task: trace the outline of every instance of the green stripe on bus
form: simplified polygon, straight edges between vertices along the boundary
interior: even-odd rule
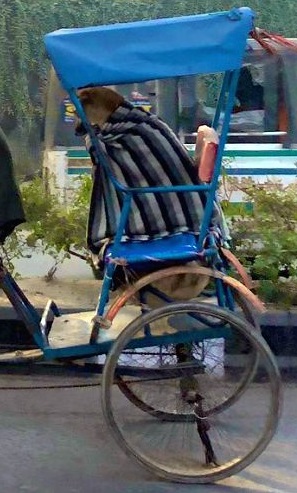
[[[69,149],[71,150],[67,150],[67,155],[68,159],[90,159],[90,157],[89,153],[85,150],[80,149],[74,150],[76,149]]]
[[[67,171],[67,174],[70,175],[79,175],[90,174],[91,172],[91,167],[85,167],[81,168],[77,167],[72,167],[74,168],[69,167]]]
[[[224,157],[257,157],[255,158],[264,157],[276,157],[274,158],[283,157],[297,157],[297,149],[288,149],[254,150],[250,150],[239,149],[235,150],[224,150]],[[91,159],[87,151],[79,149],[78,150],[72,149],[67,151],[67,155],[68,159]],[[189,150],[189,153],[192,157],[194,154],[194,150]]]
[[[250,150],[239,149],[235,150],[225,150],[223,154],[223,158],[230,157],[252,157],[256,158],[263,157],[272,157],[276,158],[283,157],[297,157],[297,149],[285,149],[263,150]],[[190,156],[194,156],[194,150],[188,150]]]

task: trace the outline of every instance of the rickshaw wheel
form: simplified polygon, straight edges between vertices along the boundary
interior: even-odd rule
[[[145,386],[144,387],[140,378],[139,382],[129,380],[119,376],[117,380],[119,388],[123,393],[134,405],[160,419],[170,421],[182,421],[186,418],[184,412],[178,412],[175,405],[171,409],[167,406],[166,410],[162,408],[162,403],[156,400],[152,406],[152,401],[148,398]],[[240,377],[228,391],[220,403],[216,400],[211,412],[215,413],[230,405],[237,400],[248,385],[253,376],[254,370],[257,364],[257,354],[250,353],[248,358],[245,359],[245,371],[241,373]],[[130,351],[131,364],[134,364],[134,360],[141,358],[145,361],[147,366],[153,366],[166,364],[176,357],[174,345],[170,347],[160,346],[153,353],[146,353],[144,350],[141,355],[135,350]],[[250,301],[232,286],[228,286],[235,303],[235,310],[243,317],[258,330],[260,330],[255,314],[255,310]],[[216,359],[214,347],[216,343],[213,343],[211,348],[209,344],[204,347],[193,347],[192,351],[195,355],[196,359],[201,361],[201,369],[207,373],[211,373],[213,368],[216,364],[215,359]],[[196,275],[215,279],[215,271],[202,267],[195,267]],[[139,291],[135,290],[134,294],[127,300],[129,302],[139,296]],[[183,276],[185,272],[189,273],[189,267],[179,268]],[[205,287],[206,284],[200,281],[196,284]],[[245,348],[242,344],[241,351],[245,352]],[[206,303],[210,298],[204,298]],[[206,359],[206,364],[202,361]],[[187,414],[186,419],[190,419]]]
[[[280,376],[273,356],[267,344],[257,330],[245,320],[230,312],[217,307],[201,303],[186,302],[173,304],[159,308],[139,317],[129,324],[115,341],[107,358],[102,378],[102,404],[105,418],[116,440],[123,449],[151,472],[169,480],[188,483],[208,483],[220,480],[239,472],[256,459],[269,443],[276,429],[281,406]],[[213,413],[213,399],[217,394],[218,402],[222,402],[221,394],[243,370],[243,357],[229,352],[220,354],[225,363],[216,371],[221,372],[219,380],[215,380],[213,389],[209,378],[204,381],[205,376],[193,355],[189,360],[172,362],[160,368],[148,368],[140,359],[132,365],[127,355],[131,347],[148,350],[168,341],[176,346],[182,342],[192,346],[203,341],[223,339],[225,343],[241,339],[250,350],[250,354],[257,354],[257,363],[249,382],[238,399],[227,407],[222,407]],[[181,421],[164,421],[157,419],[125,397],[118,389],[117,378],[126,374],[130,380],[141,378],[153,395],[164,401],[171,400],[182,392],[184,397],[185,420]],[[200,319],[201,314],[204,319],[222,321],[221,329],[217,323],[215,328],[205,327],[205,322]],[[182,322],[183,330],[177,330]],[[143,335],[149,329],[150,335]]]

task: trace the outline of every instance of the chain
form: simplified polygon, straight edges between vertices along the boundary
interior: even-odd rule
[[[12,386],[0,386],[0,390],[41,390],[46,389],[50,390],[61,389],[82,388],[93,387],[101,387],[101,382],[97,383],[88,383],[76,384],[54,385],[30,385],[22,386],[18,385]],[[128,385],[131,384],[135,384],[151,382],[161,380],[157,377],[153,378],[149,378],[134,380],[130,380],[114,379],[113,383],[116,384],[120,383]]]
[[[14,386],[0,386],[0,390],[12,390],[10,391],[17,390],[39,390],[46,389],[50,390],[59,389],[80,388],[93,387],[97,387],[101,386],[101,383],[92,383],[88,384],[84,383],[85,384],[80,384],[52,385],[32,385],[22,386],[18,385]]]

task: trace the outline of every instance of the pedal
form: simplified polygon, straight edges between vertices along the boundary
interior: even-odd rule
[[[47,304],[43,312],[40,322],[40,328],[44,338],[47,342],[48,335],[50,331],[55,317],[59,317],[62,315],[61,314],[56,303],[52,300],[48,300]]]

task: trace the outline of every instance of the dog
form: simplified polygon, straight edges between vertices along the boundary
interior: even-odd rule
[[[122,185],[130,187],[184,185],[199,184],[197,166],[170,127],[155,115],[134,106],[115,91],[106,87],[93,87],[79,90],[78,95],[88,120],[95,132],[112,174]],[[187,231],[197,235],[202,220],[205,201],[204,194],[195,192],[179,193],[174,192],[169,194],[141,194],[134,199],[123,237],[124,241],[144,241]],[[86,144],[95,167],[93,190],[91,201],[91,211],[88,228],[88,245],[93,254],[100,254],[102,247],[112,241],[116,233],[116,225],[123,203],[121,195],[111,186],[104,167],[98,165],[91,139],[86,134]],[[167,295],[176,300],[193,298],[203,290],[208,281],[208,276],[187,275],[160,282],[157,287],[165,291]],[[76,134],[83,135],[86,131],[79,120],[76,127]]]

